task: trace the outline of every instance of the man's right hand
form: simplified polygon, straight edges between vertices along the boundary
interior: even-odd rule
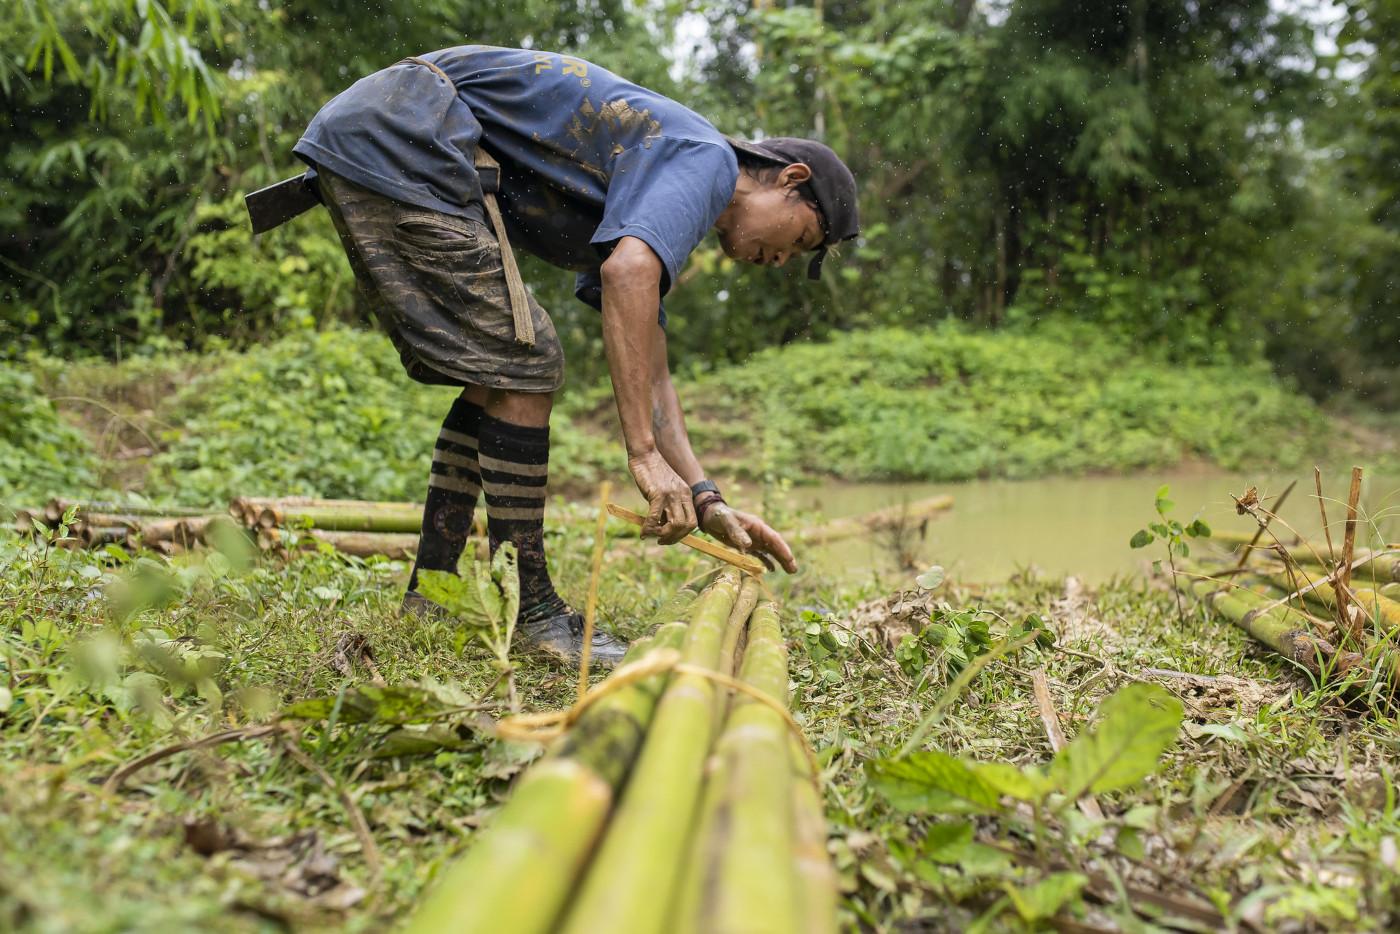
[[[642,527],[642,537],[657,537],[661,544],[675,544],[696,528],[696,519],[690,488],[656,450],[644,455],[629,456],[628,465],[639,490],[648,502],[648,516]]]

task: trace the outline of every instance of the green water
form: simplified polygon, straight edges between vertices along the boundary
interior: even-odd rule
[[[1241,495],[1251,485],[1268,499],[1282,492],[1295,474],[1232,474],[1199,468],[1128,476],[1058,477],[1033,481],[979,481],[956,484],[835,484],[794,489],[788,496],[793,508],[828,519],[851,516],[944,493],[954,496],[954,508],[928,523],[924,539],[914,538],[910,549],[920,567],[938,563],[964,581],[994,580],[1031,567],[1050,575],[1073,574],[1091,583],[1143,570],[1163,552],[1159,544],[1135,552],[1127,544],[1133,533],[1155,517],[1153,501],[1156,488],[1168,483],[1175,506],[1172,515],[1185,523],[1198,514],[1215,529],[1253,532],[1255,520],[1237,515],[1230,494]],[[799,559],[828,575],[850,580],[876,573],[895,584],[908,573],[899,572],[889,542],[878,536],[834,543],[799,553]],[[1358,534],[1358,545],[1400,541],[1400,475],[1367,477],[1361,502],[1368,523]],[[1296,473],[1297,485],[1280,515],[1306,536],[1321,539],[1322,527],[1311,471]],[[1350,467],[1324,472],[1324,491],[1332,535],[1340,547]]]

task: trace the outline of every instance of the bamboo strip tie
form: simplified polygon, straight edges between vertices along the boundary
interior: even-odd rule
[[[759,559],[714,542],[690,534],[679,540],[681,544],[728,563],[750,574],[761,577],[767,569]],[[642,528],[645,522],[645,517],[638,513],[614,503],[607,503],[607,511],[612,515]]]
[[[590,690],[572,706],[564,710],[513,715],[496,722],[497,737],[508,741],[546,743],[565,733],[590,706],[608,695],[637,682],[661,674],[683,674],[697,676],[742,693],[767,706],[781,716],[791,732],[800,742],[811,770],[813,783],[820,789],[820,769],[815,754],[801,727],[782,703],[739,679],[703,667],[681,662],[681,654],[673,649],[661,649],[650,653],[638,661],[619,668],[605,681]]]

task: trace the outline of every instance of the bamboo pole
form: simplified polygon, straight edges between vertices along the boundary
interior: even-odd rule
[[[914,502],[885,508],[865,515],[837,519],[798,532],[794,539],[806,545],[818,545],[853,537],[863,536],[897,527],[903,523],[916,522],[922,523],[952,508],[954,500],[951,495],[940,495]]]
[[[43,511],[44,517],[50,525],[57,523],[68,509],[75,505],[79,507],[79,516],[89,513],[100,514],[113,514],[129,516],[188,517],[204,515],[208,510],[195,507],[161,506],[146,504],[119,503],[108,501],[93,501],[59,498],[53,498],[46,505]]]
[[[552,930],[600,834],[645,733],[667,675],[660,674],[618,690],[598,700],[551,749],[547,756],[523,775],[505,806],[470,845],[464,856],[448,868],[406,928],[409,934],[436,934],[440,931],[533,934]],[[676,649],[685,639],[685,622],[667,622],[651,638],[633,643],[623,664],[638,660],[655,649]]]
[[[734,932],[750,930],[786,934],[801,931],[794,854],[793,771],[788,748],[789,736],[786,721],[771,708],[744,695],[738,695],[715,747],[706,795],[708,806],[697,825],[694,853],[681,886],[676,913],[668,930],[687,932]],[[742,681],[786,706],[788,687],[787,657],[774,605],[766,600],[755,609],[749,621],[750,632],[741,670]]]
[[[1400,604],[1378,589],[1354,586],[1349,589],[1353,600],[1347,602],[1367,615],[1378,628],[1392,632],[1400,631]],[[1332,584],[1318,580],[1303,597],[1333,612],[1338,612],[1338,592]],[[1270,583],[1291,593],[1298,588],[1286,574],[1276,573],[1265,576]]]
[[[298,530],[294,533],[303,547],[314,547],[313,542],[324,542],[343,554],[355,557],[383,556],[395,560],[405,560],[416,554],[419,538],[416,534],[385,532],[330,531],[316,528]],[[259,548],[263,550],[275,550],[285,547],[289,533],[277,528],[259,528],[256,535]]]
[[[664,931],[700,790],[704,764],[714,732],[715,687],[709,679],[693,674],[678,674],[672,678],[658,705],[647,736],[620,803],[561,929],[574,934],[614,931],[642,934]],[[728,617],[739,592],[738,573],[726,570],[700,595],[682,650],[683,663],[713,670],[718,662]]]
[[[795,779],[792,790],[791,806],[794,824],[793,853],[799,929],[807,934],[836,934],[839,896],[838,879],[827,850],[827,825],[823,803],[807,757],[796,737],[789,737],[789,759],[793,764]]]
[[[1337,674],[1360,664],[1362,659],[1358,653],[1340,651],[1329,642],[1307,632],[1308,621],[1304,615],[1261,594],[1242,588],[1219,589],[1216,581],[1178,577],[1179,586],[1184,586],[1209,608],[1223,616],[1261,643],[1317,676],[1323,676],[1325,669]]]

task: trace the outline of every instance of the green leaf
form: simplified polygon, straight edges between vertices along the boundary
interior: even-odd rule
[[[1183,715],[1182,703],[1161,686],[1134,682],[1104,701],[1098,722],[1054,757],[1050,766],[1050,779],[1072,802],[1088,792],[1101,793],[1129,787],[1153,772],[1159,758],[1175,741]]]
[[[1190,523],[1185,530],[1187,535],[1193,537],[1210,537],[1212,532],[1208,524],[1201,519],[1197,518]]]
[[[879,760],[871,764],[870,775],[878,791],[897,809],[916,812],[967,814],[993,814],[1000,810],[1000,790],[981,775],[976,764],[957,759],[939,751],[920,751],[906,757]]]
[[[400,724],[431,721],[452,708],[433,692],[423,688],[409,685],[391,685],[387,686],[361,685],[344,690],[338,717],[339,722]],[[288,719],[313,720],[327,720],[335,707],[338,695],[328,695],[294,702],[283,709],[281,716]]]
[[[1150,544],[1155,540],[1153,534],[1146,529],[1139,529],[1132,537],[1130,541],[1130,547],[1136,549],[1144,547]]]
[[[1073,872],[1053,873],[1036,884],[1018,890],[1007,882],[1003,887],[1020,917],[1028,923],[1052,918],[1064,907],[1077,899],[1089,880],[1087,876]]]
[[[916,582],[922,589],[929,590],[934,590],[944,582],[946,575],[943,567],[935,565],[930,567],[916,578]]]
[[[1023,801],[1038,801],[1054,790],[1054,786],[1047,778],[1042,771],[1033,767],[1023,768],[1004,762],[976,763],[976,771],[981,779],[1002,794]]]

